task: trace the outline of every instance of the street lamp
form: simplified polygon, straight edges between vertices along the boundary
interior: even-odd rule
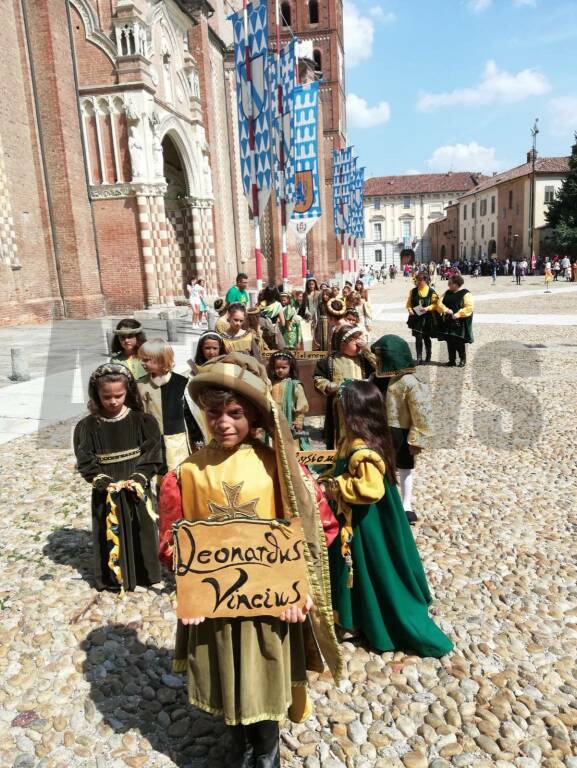
[[[534,238],[535,216],[535,175],[536,153],[536,137],[539,132],[538,125],[539,119],[536,117],[531,133],[533,139],[532,148],[532,169],[530,191],[530,216],[529,241],[529,257],[531,270],[534,270],[536,259],[534,252]]]

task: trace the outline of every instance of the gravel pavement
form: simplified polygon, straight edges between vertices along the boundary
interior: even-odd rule
[[[414,531],[434,596],[432,613],[455,642],[455,651],[444,660],[422,659],[402,653],[375,654],[358,644],[344,643],[348,676],[338,690],[326,674],[310,676],[315,713],[304,725],[283,724],[282,749],[284,766],[374,768],[577,768],[577,534],[575,425],[577,421],[577,328],[486,325],[477,328],[466,369],[449,369],[436,365],[419,368],[419,376],[429,379],[437,422],[437,439],[418,462],[414,507],[421,519]],[[136,591],[124,599],[92,589],[89,486],[75,474],[70,442],[71,423],[63,423],[0,447],[1,488],[4,529],[0,598],[0,766],[13,768],[225,768],[228,743],[221,723],[188,707],[182,677],[170,674],[174,625],[169,582],[163,590]],[[399,301],[406,286],[387,286],[373,291],[379,302]],[[539,313],[556,312],[551,295],[530,300]],[[559,313],[572,312],[577,296],[559,296]],[[374,331],[407,334],[404,323],[387,323]],[[503,312],[503,301],[486,301],[482,311]],[[446,351],[435,343],[433,358],[445,361]],[[479,280],[478,290],[490,290],[490,280]]]

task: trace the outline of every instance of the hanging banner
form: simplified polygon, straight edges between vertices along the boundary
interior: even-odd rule
[[[245,38],[244,15],[243,9],[228,17],[233,25],[234,50],[237,91],[238,122],[241,170],[243,188],[250,207],[253,208],[254,186],[258,194],[258,211],[263,212],[269,197],[272,183],[271,152],[270,91],[268,65],[268,23],[267,4],[264,0],[256,1],[247,5],[248,34]],[[250,79],[247,72],[247,46],[250,66]],[[254,150],[251,146],[251,122],[254,136]]]
[[[294,108],[294,91],[296,84],[296,63],[295,50],[297,41],[294,37],[281,50],[279,63],[276,56],[269,58],[269,65],[271,100],[271,119],[273,146],[274,181],[276,201],[279,206],[284,193],[284,197],[287,207],[287,218],[290,214],[295,199],[294,168],[294,147],[292,119]],[[279,84],[282,90],[282,115],[279,109],[279,96],[278,92]],[[284,166],[284,176],[281,171],[281,145],[283,154]]]
[[[352,210],[353,208],[352,218],[351,235],[356,239],[364,239],[364,176],[365,168],[360,168],[355,171],[352,182]]]
[[[303,239],[321,215],[318,163],[318,103],[319,83],[315,81],[295,87],[294,94],[293,129],[292,133],[294,142],[294,205],[289,223],[292,230]]]
[[[339,150],[333,150],[333,210],[334,228],[336,233],[343,235],[348,233],[351,200],[350,199],[351,173],[353,160],[352,155],[352,147],[346,147]]]

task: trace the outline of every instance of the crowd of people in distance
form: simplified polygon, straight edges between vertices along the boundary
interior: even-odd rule
[[[223,618],[187,616],[176,621],[175,672],[187,673],[190,704],[224,717],[234,745],[230,766],[280,766],[278,723],[286,716],[299,723],[309,718],[313,707],[306,691],[306,670],[321,671],[325,662],[337,682],[344,674],[339,641],[352,638],[379,652],[402,650],[424,656],[442,657],[453,649],[451,641],[428,614],[431,596],[410,526],[419,521],[412,502],[415,460],[434,438],[427,385],[416,376],[417,366],[431,361],[431,338],[446,339],[450,366],[466,364],[466,346],[472,342],[473,302],[460,273],[452,273],[442,298],[432,286],[430,270],[417,271],[407,299],[408,327],[415,341],[416,360],[406,340],[390,333],[372,342],[371,275],[339,287],[309,278],[303,291],[286,292],[268,285],[251,307],[246,275],[240,273],[224,299],[214,303],[219,316],[214,329],[202,332],[185,376],[175,371],[174,352],[163,338],[147,339],[140,323],[129,317],[117,323],[110,361],[93,372],[88,386],[89,414],[77,424],[73,438],[78,470],[91,487],[95,588],[123,592],[172,581],[173,525],[180,520],[202,521],[301,517],[308,548],[309,595],[279,616]],[[305,423],[312,395],[325,401],[323,437],[330,463],[303,467],[298,454],[312,447]],[[202,281],[195,281],[190,291],[193,324],[201,326],[208,312]],[[314,369],[303,365],[307,345],[316,360]]]

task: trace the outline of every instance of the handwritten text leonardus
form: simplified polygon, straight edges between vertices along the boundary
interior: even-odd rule
[[[176,528],[176,570],[179,617],[201,615],[209,617],[272,615],[279,615],[287,605],[303,605],[308,589],[304,552],[305,546],[300,521],[286,521],[281,524],[271,521],[236,521],[221,522],[180,522]]]

